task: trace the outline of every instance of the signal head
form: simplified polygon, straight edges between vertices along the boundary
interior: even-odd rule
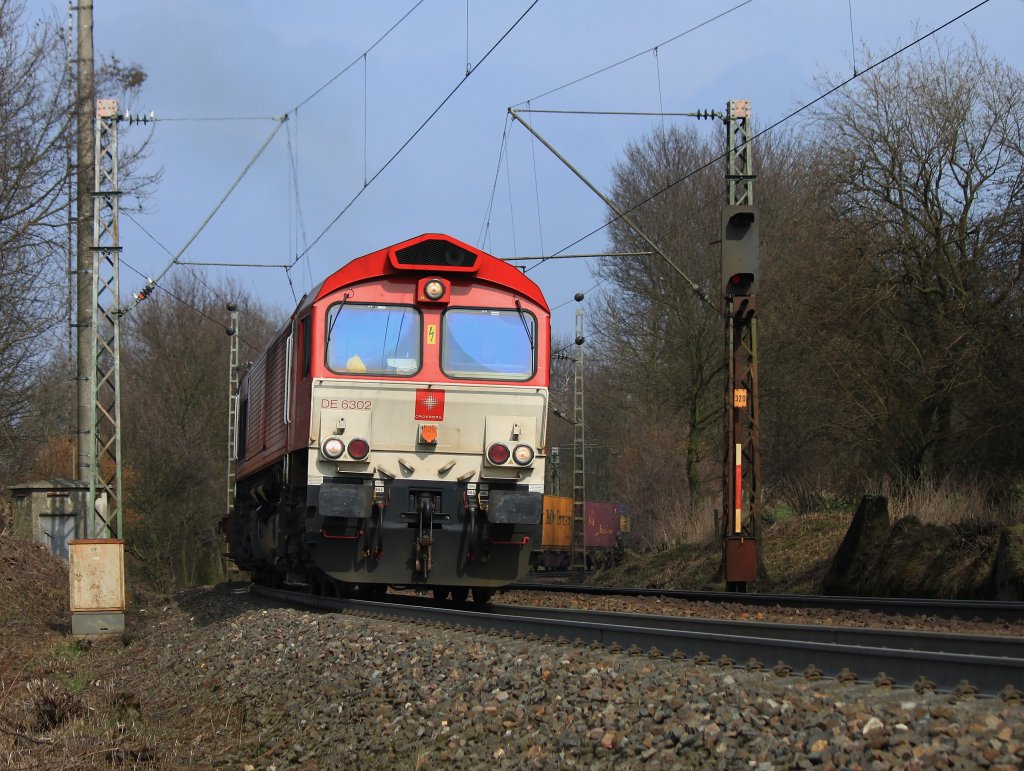
[[[728,206],[723,209],[722,220],[722,296],[749,295],[754,293],[759,269],[759,242],[757,218],[757,211],[754,207],[740,206]]]

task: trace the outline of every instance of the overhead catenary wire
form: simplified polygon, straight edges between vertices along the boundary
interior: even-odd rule
[[[674,262],[629,216],[629,211],[624,211],[605,195],[581,173],[550,144],[533,129],[517,112],[514,108],[509,108],[512,117],[518,121],[560,160],[616,214],[617,218],[626,222],[643,241],[662,257],[665,261],[690,287],[702,300],[713,308],[717,309],[708,296],[693,279]]]
[[[307,254],[333,227],[356,202],[370,185],[382,174],[443,108],[465,83],[524,19],[537,4],[540,0],[533,0],[527,8],[505,32],[498,39],[479,60],[469,73],[462,77],[452,90],[442,100],[437,106],[390,157],[328,223],[306,248],[294,259],[293,264]]]
[[[143,122],[225,122],[237,121],[244,122],[269,121],[279,120],[279,116],[194,116],[172,117],[160,117],[152,114],[149,116],[145,116]]]
[[[654,59],[656,67],[657,84],[658,88],[659,108],[660,112],[662,112],[661,121],[662,134],[665,135],[664,107],[660,63],[658,52],[658,47],[655,47],[653,51]]]
[[[560,260],[571,259],[583,259],[603,257],[621,258],[632,257],[652,256],[656,252],[646,251],[630,251],[626,252],[595,252],[571,254],[560,254],[552,256],[541,255],[539,256],[515,256],[500,258],[508,262],[515,261],[546,261],[552,259]]]
[[[467,66],[466,74],[438,106],[372,177],[366,180],[364,170],[364,185],[355,195],[313,240],[292,261],[285,272],[294,293],[289,269],[310,252],[316,245],[361,196],[366,189],[398,156],[455,94],[476,68]],[[288,119],[290,113],[295,112],[322,92],[361,60],[364,62],[364,81],[366,56],[421,5],[424,0],[419,0],[369,47],[358,57],[299,102],[287,113],[275,119],[280,121],[271,136],[275,135],[282,123]],[[154,278],[149,280],[146,287],[121,313],[128,313],[162,279],[207,224],[254,162],[255,157],[242,173],[240,177],[191,238],[168,265]],[[534,0],[519,17],[481,58],[476,66],[481,65],[531,11],[540,0]],[[165,120],[266,120],[266,116],[240,117],[227,116],[204,118],[173,118]],[[665,45],[744,5],[748,4],[754,0],[747,1],[660,44]],[[260,155],[270,140],[268,140],[256,155]],[[364,122],[366,112],[364,98]],[[639,56],[652,50],[648,49]],[[365,150],[364,146],[364,167],[365,163]]]
[[[535,199],[540,251],[543,256],[544,253],[543,223],[541,213],[541,207],[537,169],[536,152],[536,140],[531,138],[531,152]]]
[[[248,121],[271,120],[277,121],[277,126],[229,189],[189,240],[176,255],[172,255],[172,261],[154,278],[147,278],[147,283],[143,290],[136,294],[134,300],[121,311],[121,315],[128,313],[155,288],[158,283],[175,264],[180,264],[180,258],[183,253],[210,221],[261,154],[291,114],[297,114],[298,109],[307,104],[362,59],[395,30],[425,0],[419,0],[367,48],[361,55],[298,103],[292,109],[280,116],[213,116],[157,118],[153,115],[142,118],[143,122],[156,121],[168,122],[177,121]],[[291,286],[291,278],[288,274],[288,281]],[[292,264],[298,261],[297,257]],[[292,289],[294,295],[294,285]]]
[[[172,252],[134,217],[126,210],[121,209],[119,213],[124,216],[137,227],[161,249],[169,255],[173,256]],[[200,273],[193,270],[190,266],[188,269],[190,274],[209,291],[214,294],[227,303],[229,300],[212,287],[205,281]],[[180,265],[199,265],[202,263],[192,263],[183,261],[179,261]],[[149,281],[148,277],[142,276]]]
[[[773,130],[815,104],[825,99],[845,87],[858,78],[898,56],[988,3],[990,0],[982,0],[980,2],[893,52],[843,81],[752,136],[749,141],[753,141]],[[725,158],[724,154],[715,157],[626,210],[627,215],[673,187]],[[603,224],[554,253],[550,257],[554,257],[593,236],[620,218],[616,215]],[[608,277],[600,280],[586,291],[592,291],[608,281]],[[554,311],[571,303],[573,298],[550,308]],[[591,329],[591,334],[606,336],[606,332],[600,328]],[[527,270],[531,270],[544,262],[543,260]],[[626,317],[639,315],[638,311]]]
[[[227,332],[233,329],[229,326],[196,307],[166,288],[165,286],[159,285],[155,287],[183,306]],[[145,278],[145,274],[140,271],[122,258],[119,262],[141,277]],[[244,338],[238,338],[250,348],[257,349],[261,347],[251,341]],[[208,286],[207,288],[215,294],[219,294]]]
[[[382,42],[425,1],[418,0],[413,6],[356,58],[293,107],[289,112],[293,112],[307,104],[362,60]]]
[[[152,289],[179,260],[184,253],[200,234],[213,217],[220,209],[245,176],[265,150],[289,117],[284,115],[279,117],[277,124],[273,130],[214,207],[187,241],[172,258],[171,262],[166,265],[158,275],[153,278],[148,279],[146,287],[120,312],[122,316],[128,313],[142,301]]]
[[[532,101],[536,101],[594,77],[654,51],[688,35],[728,15],[755,1],[753,0],[744,0],[744,1],[716,15],[711,17],[664,41],[597,70],[533,97],[516,103],[513,107],[518,107]]]
[[[492,186],[485,213],[484,221],[481,227],[477,242],[478,248],[486,248],[490,231],[490,224],[503,159],[505,155],[508,135],[508,131],[511,119],[506,112],[499,149],[498,161]]]
[[[744,1],[658,44],[583,76],[534,97],[520,102],[512,106],[517,107],[524,105],[528,106],[534,101],[550,95],[647,54],[686,36],[707,25],[753,2],[753,0]],[[494,196],[503,158],[506,154],[506,137],[509,118],[507,113],[506,118],[506,129],[503,133],[495,176],[495,180],[482,231],[489,232],[490,228],[490,217],[492,212]],[[608,114],[622,114],[662,116],[671,115],[662,113],[620,113]],[[541,112],[541,110],[527,109],[518,112]],[[478,245],[483,247],[485,241],[479,240]],[[571,113],[572,111],[552,111],[547,112],[558,112]],[[659,90],[660,88],[660,68],[659,70]]]
[[[600,116],[635,116],[658,117],[715,117],[710,111],[669,112],[661,111],[610,111],[588,110],[546,109],[528,109],[513,110],[519,114],[554,114]]]
[[[299,249],[298,241],[301,235],[303,249],[308,242],[299,188],[298,129],[298,114],[296,110],[295,131],[295,144],[292,143],[291,129],[286,126],[286,134],[290,175],[291,193],[289,200],[290,205],[294,201],[297,220],[294,236],[294,240],[290,243],[293,253],[297,253]],[[313,281],[308,259],[306,263],[306,270],[308,281],[308,286],[312,287]],[[285,270],[289,269],[287,265],[281,265]]]
[[[486,60],[540,1],[534,0],[481,58],[475,67],[463,77],[442,101],[394,153],[363,186],[356,194],[313,240],[293,259],[285,269],[288,282],[294,295],[295,291],[289,270],[315,246],[361,196],[364,191],[382,174],[458,91],[476,68]],[[173,266],[178,263],[184,252],[214,216],[292,113],[306,104],[361,59],[362,55],[326,82],[288,112],[277,118],[278,124],[253,158],[193,235],[158,275],[148,279],[145,288],[137,294],[131,303],[121,311],[122,316],[129,312],[146,297]],[[369,52],[424,1],[420,0],[364,53]]]
[[[513,253],[518,252],[516,233],[516,226],[514,208],[514,200],[512,191],[511,172],[510,150],[506,147],[506,180],[508,193],[509,211],[513,249]]]
[[[289,267],[287,263],[280,263],[276,264],[270,263],[254,263],[232,262],[210,261],[193,261],[179,260],[177,264],[181,265],[196,266],[225,267],[265,268],[285,269]]]
[[[855,44],[854,21],[853,15],[852,0],[848,0],[849,22],[851,46],[851,54],[853,73],[857,74],[856,48]]]
[[[798,115],[841,90],[859,78],[900,55],[987,4],[991,0],[982,0],[959,14],[897,49],[837,84],[751,136],[748,141],[752,142],[774,130]],[[666,185],[652,194],[613,216],[605,222],[552,254],[557,255],[579,244],[650,202],[669,190],[726,158],[728,153],[722,153]],[[537,267],[544,262],[540,261],[529,269]],[[528,127],[526,123],[520,120],[524,127]],[[509,112],[515,113],[512,107]]]

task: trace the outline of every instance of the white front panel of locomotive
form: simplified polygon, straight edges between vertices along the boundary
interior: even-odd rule
[[[344,380],[316,380],[313,387],[309,449],[309,485],[321,484],[324,477],[349,475],[458,482],[507,480],[529,485],[531,490],[543,492],[545,435],[548,394],[545,388],[501,385],[442,384],[432,386],[442,407],[417,420],[417,391],[426,388],[424,383]],[[507,444],[510,451],[522,444],[533,449],[535,457],[522,466],[513,457],[498,466],[485,460],[486,449],[496,442]],[[353,440],[364,440],[369,446],[369,454],[362,460],[351,458],[349,451]],[[341,444],[345,450],[335,459],[324,455],[325,443],[330,438],[338,439],[326,448],[334,453]]]

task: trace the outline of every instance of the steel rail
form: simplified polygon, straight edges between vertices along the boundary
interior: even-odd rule
[[[884,671],[896,685],[909,686],[922,677],[932,681],[938,690],[953,691],[965,679],[983,695],[996,695],[1006,684],[1024,685],[1024,640],[1015,637],[1008,650],[1015,654],[1006,656],[959,652],[977,644],[976,636],[948,635],[953,651],[921,649],[936,644],[931,634],[928,643],[916,641],[925,637],[912,633],[900,638],[887,631],[872,642],[870,632],[878,630],[825,628],[835,642],[821,639],[821,627],[737,621],[708,625],[702,620],[658,617],[498,605],[479,608],[430,605],[416,597],[393,597],[388,601],[331,598],[257,586],[256,593],[273,599],[335,611],[350,611],[377,614],[418,623],[430,622],[573,640],[649,650],[654,647],[667,654],[677,650],[691,659],[703,654],[713,660],[727,657],[741,667],[753,658],[770,666],[776,661],[784,662],[795,673],[815,667],[826,677],[841,677],[845,670],[869,679]],[[783,635],[779,627],[790,627]],[[890,647],[897,644],[915,647]]]
[[[704,618],[675,615],[631,614],[616,612],[510,605],[493,605],[491,613],[517,615],[525,607],[531,617],[574,620],[584,623],[603,623],[625,627],[660,628],[683,632],[698,631],[712,635],[744,635],[754,628],[761,637],[898,650],[908,650],[980,655],[1024,659],[1024,638],[1005,635],[985,635],[816,624],[795,624],[775,622]]]
[[[585,586],[572,584],[550,584],[521,582],[510,585],[505,591],[517,590],[583,594],[597,596],[663,597],[698,602],[729,603],[766,607],[805,608],[866,611],[899,615],[921,615],[945,618],[978,619],[984,621],[1024,621],[1024,602],[917,598],[887,598],[835,596],[744,593],[684,590]]]

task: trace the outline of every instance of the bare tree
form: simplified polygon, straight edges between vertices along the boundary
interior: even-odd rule
[[[658,254],[640,257],[603,259],[598,274],[615,288],[605,293],[593,338],[608,368],[616,374],[617,389],[607,397],[630,401],[610,408],[624,414],[646,409],[677,416],[685,428],[685,453],[674,461],[682,471],[690,498],[697,501],[704,492],[703,471],[716,446],[721,407],[722,337],[719,315]],[[702,140],[694,129],[685,131],[672,127],[665,131],[657,130],[624,150],[624,159],[614,167],[613,200],[624,209],[640,205],[631,215],[645,232],[712,298],[718,282],[716,239],[724,186],[721,171],[706,166],[718,152],[718,143]],[[616,220],[609,229],[613,251],[648,251],[648,247],[623,220]],[[654,197],[671,182],[704,167],[686,182]]]
[[[30,19],[22,2],[0,0],[0,481],[8,483],[27,474],[74,475],[74,456],[63,447],[72,427],[74,394],[70,364],[61,352],[65,317],[68,312],[67,281],[68,232],[74,165],[73,83],[69,82],[68,49],[58,17]],[[120,143],[120,175],[124,206],[131,199],[138,208],[159,179],[159,172],[142,172],[149,136],[137,135],[135,140]],[[126,64],[111,56],[98,68],[97,83],[99,94],[117,97],[124,106],[130,104],[145,81],[145,73],[137,64]]]
[[[8,479],[23,470],[26,419],[32,416],[31,386],[38,365],[48,354],[46,341],[55,341],[63,306],[57,299],[66,279],[64,271],[66,204],[68,172],[68,142],[71,135],[70,103],[63,44],[55,24],[28,24],[22,4],[5,0],[0,3],[0,475]]]
[[[965,448],[982,449],[1003,434],[1003,424],[1022,403],[1015,390],[1006,392],[1005,364],[1020,357],[1021,341],[1022,232],[1024,228],[1024,78],[975,43],[921,49],[869,73],[817,113],[823,199],[828,201],[833,224],[820,232],[819,248],[802,261],[805,281],[816,288],[817,300],[806,317],[810,345],[815,348],[825,393],[843,406],[836,411],[837,425],[853,444],[864,449],[876,469],[912,477],[977,470],[977,460],[964,452]]]
[[[241,360],[250,360],[272,331],[270,316],[235,286],[209,287],[194,273],[179,273],[167,284],[167,292],[158,291],[126,317],[122,341],[123,441],[126,472],[126,542],[146,578],[161,589],[179,588],[218,579],[221,538],[216,526],[225,512],[227,396],[229,351],[227,298],[238,304],[242,314]]]

